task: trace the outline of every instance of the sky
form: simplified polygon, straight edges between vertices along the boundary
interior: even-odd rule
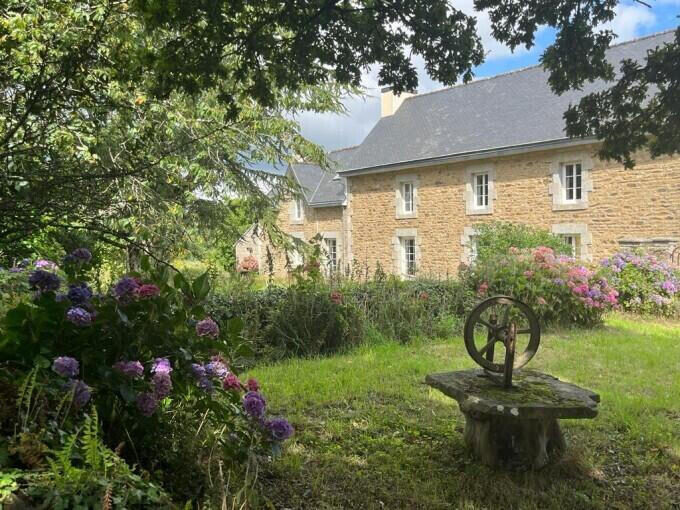
[[[303,136],[329,150],[360,144],[378,120],[380,116],[380,88],[377,83],[377,68],[364,74],[363,81],[367,96],[347,98],[344,102],[347,111],[347,115],[304,113],[298,116]],[[613,30],[618,36],[616,43],[676,27],[680,22],[680,0],[645,0],[651,8],[631,0],[624,0],[617,7],[617,16],[610,25]],[[537,37],[536,44],[531,50],[516,49],[514,53],[507,47],[495,41],[491,35],[489,17],[484,13],[476,13],[478,29],[487,55],[485,62],[475,69],[475,78],[487,77],[539,63],[539,58],[542,52],[554,39],[554,32],[548,29],[540,30]],[[419,71],[419,93],[441,89],[443,85],[429,78],[425,72],[422,60],[415,57],[413,61]],[[469,13],[474,13],[471,0],[452,0],[453,5]]]

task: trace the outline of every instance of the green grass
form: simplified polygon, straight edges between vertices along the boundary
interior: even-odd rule
[[[256,369],[251,374],[260,379],[273,412],[287,416],[296,428],[296,437],[287,443],[283,456],[260,472],[265,497],[275,508],[340,509],[431,509],[450,508],[473,509],[528,508],[580,509],[677,508],[680,504],[680,325],[614,316],[602,328],[545,335],[531,367],[601,393],[600,415],[594,420],[562,420],[562,425],[569,445],[566,457],[540,471],[490,469],[478,463],[465,448],[462,440],[463,418],[456,403],[422,383],[428,373],[474,367],[460,339],[416,342],[407,345],[385,342],[367,346],[349,354],[322,359],[292,360]]]

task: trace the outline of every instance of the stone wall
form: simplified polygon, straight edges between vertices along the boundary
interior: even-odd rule
[[[351,251],[348,255],[373,269],[378,261],[386,271],[396,271],[395,254],[395,241],[398,231],[415,233],[418,250],[417,256],[421,273],[438,275],[455,274],[465,257],[466,235],[474,232],[474,226],[480,222],[495,220],[529,224],[559,233],[576,232],[582,235],[584,258],[598,260],[620,249],[620,242],[629,239],[680,238],[680,158],[660,158],[655,161],[644,155],[638,155],[636,168],[628,170],[613,162],[603,162],[594,157],[595,146],[582,146],[576,149],[543,151],[473,162],[424,167],[405,171],[363,175],[348,178],[349,190],[346,224],[350,225]],[[561,206],[555,197],[554,174],[557,162],[577,160],[584,162],[584,194],[587,204],[577,207]],[[470,214],[466,202],[471,169],[490,166],[494,181],[490,198],[491,206],[479,214]],[[395,212],[398,177],[411,175],[417,181],[416,212],[415,217],[398,218]]]

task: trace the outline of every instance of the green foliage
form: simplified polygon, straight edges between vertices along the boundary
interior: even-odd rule
[[[572,258],[564,255],[556,256],[552,249],[547,247],[521,250],[513,247],[505,254],[495,256],[479,262],[461,273],[461,277],[469,289],[477,292],[480,299],[496,295],[508,295],[526,303],[535,311],[543,324],[556,324],[570,326],[590,326],[601,322],[606,311],[618,306],[618,293],[605,278],[602,271],[587,268]]]
[[[531,249],[543,246],[551,248],[558,254],[571,254],[571,248],[559,238],[546,230],[523,224],[504,222],[491,222],[476,225],[477,259],[482,262],[494,257],[507,254],[511,247],[522,249]]]

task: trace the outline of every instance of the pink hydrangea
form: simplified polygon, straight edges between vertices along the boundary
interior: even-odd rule
[[[242,388],[241,384],[237,376],[230,372],[222,381],[223,388],[226,390],[231,389],[231,390],[240,391]]]
[[[196,325],[196,331],[197,335],[202,337],[205,336],[216,338],[219,334],[219,326],[214,320],[208,317],[200,321]]]
[[[137,297],[144,299],[158,296],[160,293],[160,289],[156,285],[152,284],[143,284],[136,288],[135,293]]]

